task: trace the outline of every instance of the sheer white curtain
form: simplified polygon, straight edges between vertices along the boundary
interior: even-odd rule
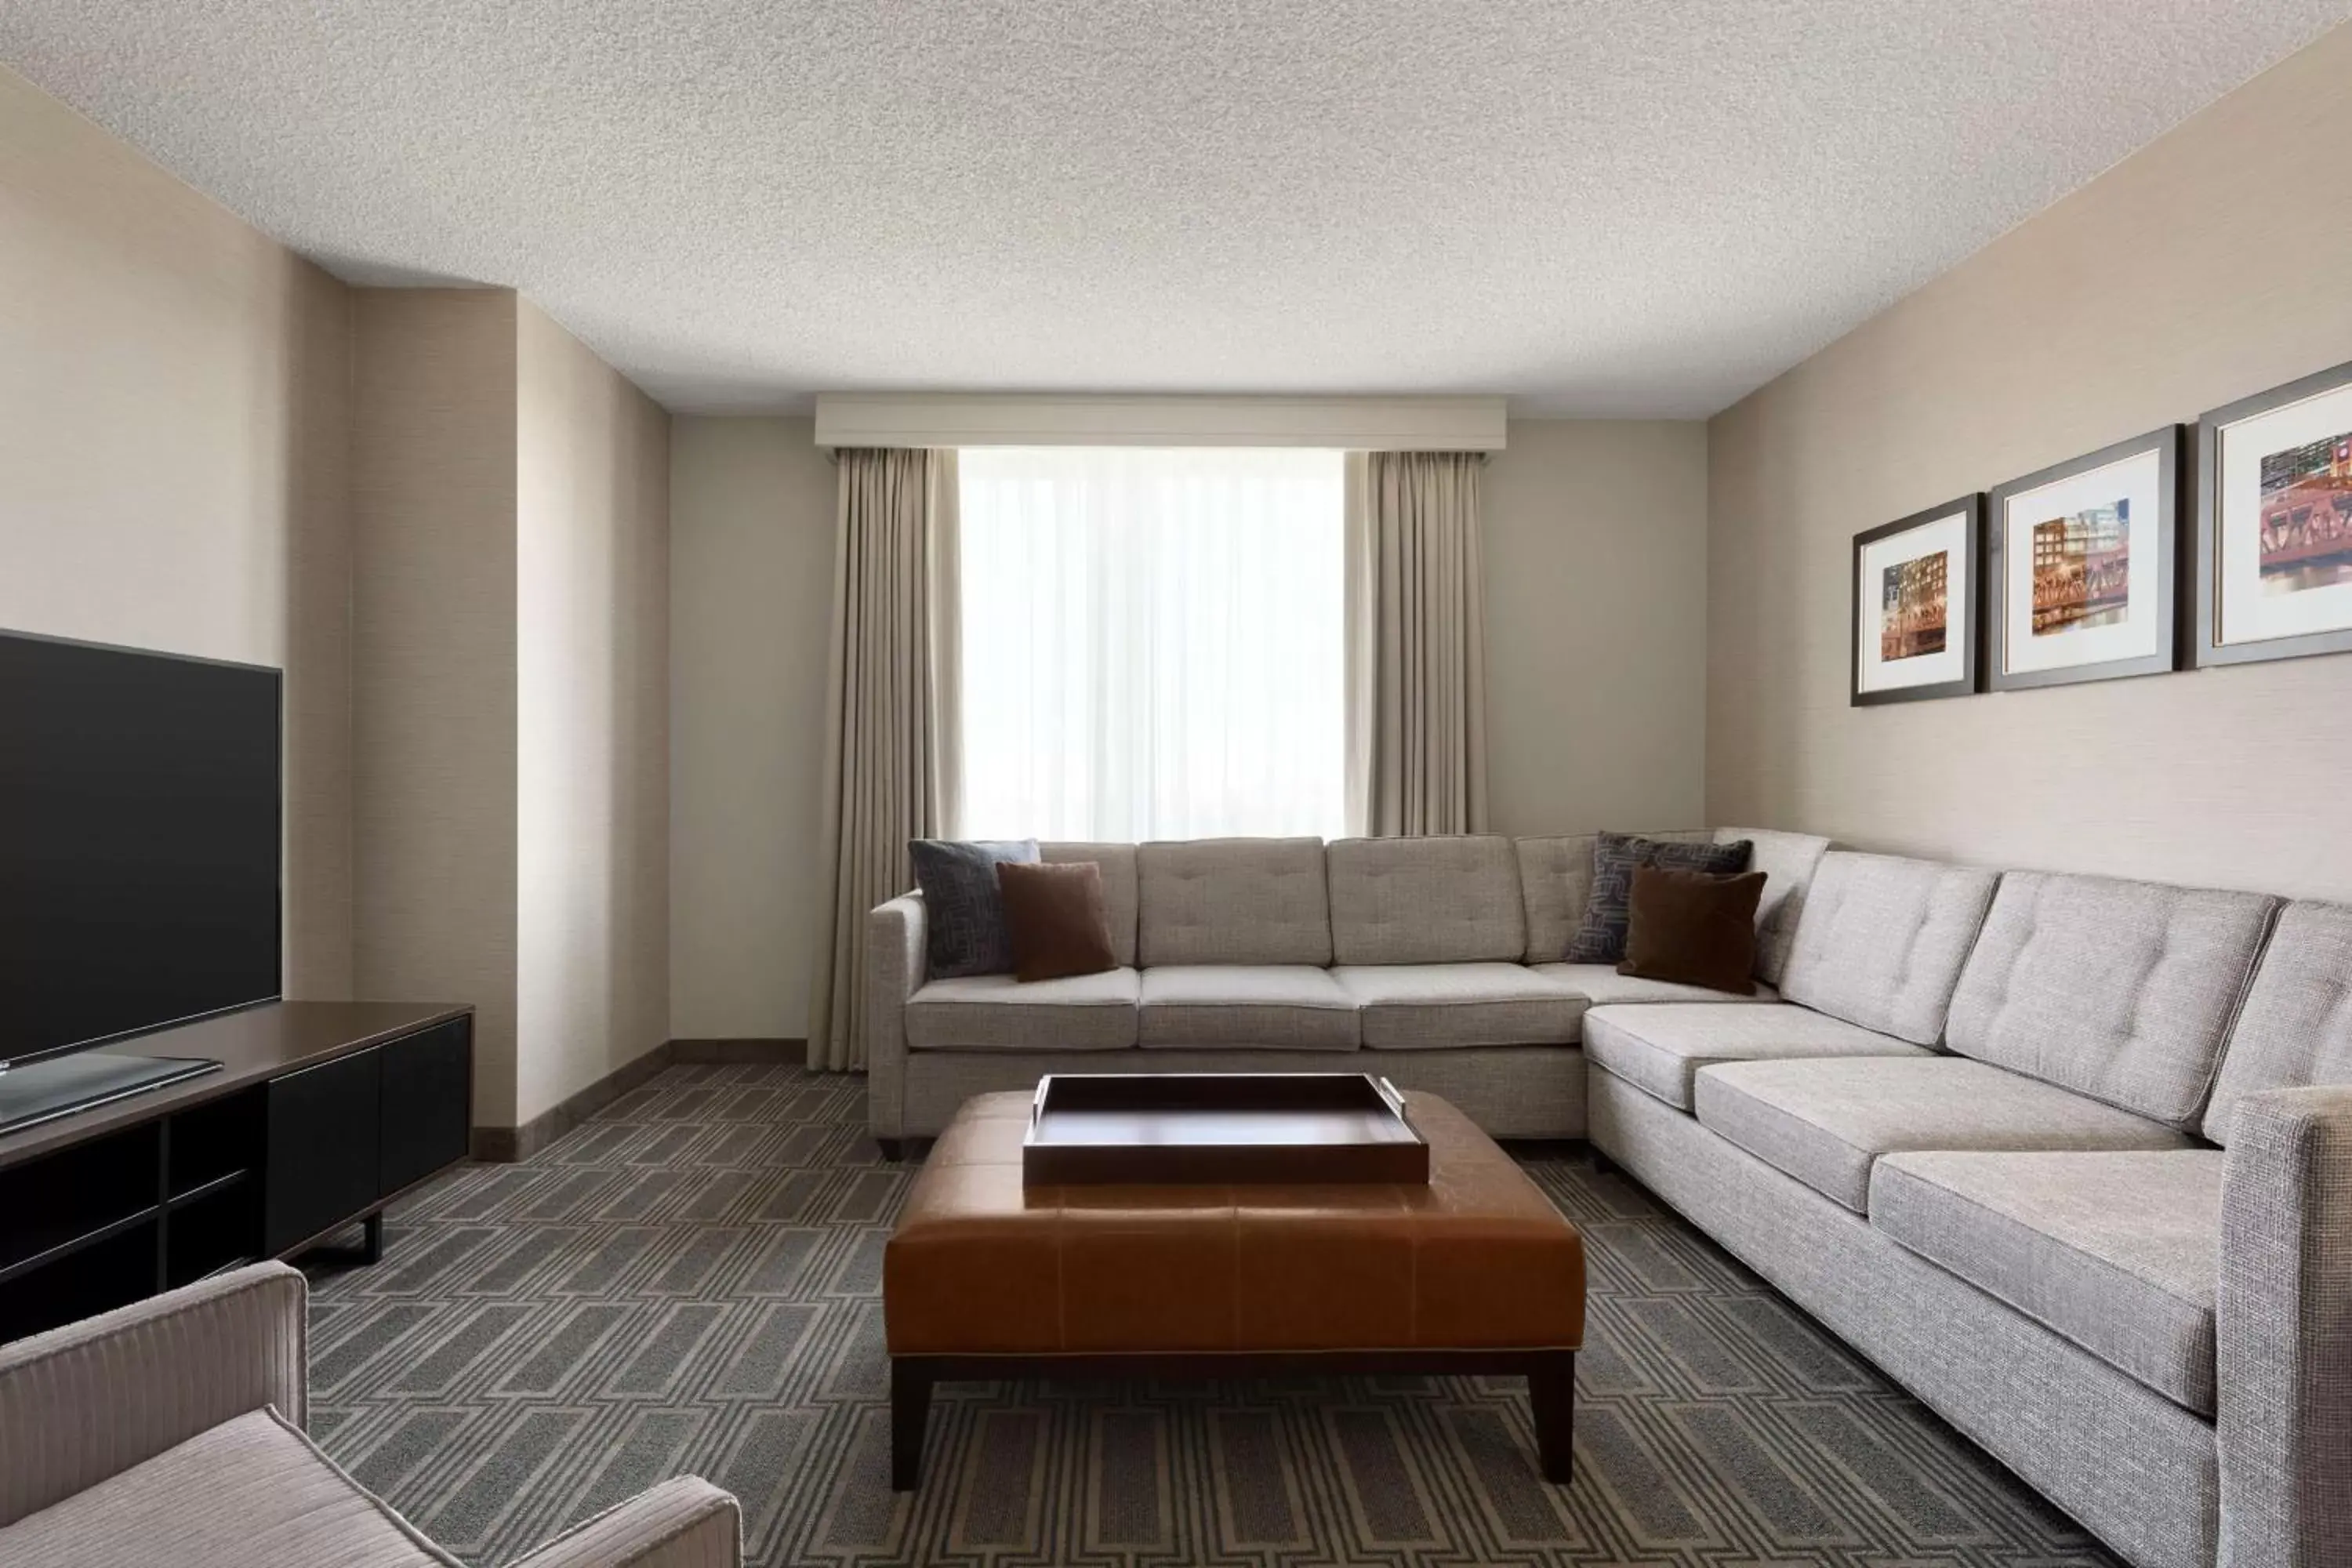
[[[1334,450],[1074,448],[967,448],[961,456],[962,795],[957,832],[967,837],[1123,840],[1239,835],[1343,835],[1347,805],[1343,454]]]

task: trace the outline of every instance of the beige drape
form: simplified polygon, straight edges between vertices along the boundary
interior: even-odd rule
[[[910,838],[942,836],[953,816],[957,781],[956,473],[952,450],[844,450],[838,454],[838,510],[820,861],[828,885],[819,910],[810,1014],[809,1066],[832,1070],[860,1068],[866,1061],[861,979],[868,910],[912,886],[906,845]]]
[[[1484,832],[1487,823],[1485,631],[1480,510],[1481,456],[1472,453],[1349,453],[1348,464],[1349,810],[1352,830],[1380,836]]]

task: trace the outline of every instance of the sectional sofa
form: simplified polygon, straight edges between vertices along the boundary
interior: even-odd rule
[[[1497,1136],[1583,1137],[2136,1564],[2296,1568],[2352,1564],[2352,906],[1851,853],[1802,836],[1724,828],[1715,837],[1752,838],[1769,881],[1759,920],[1759,994],[1740,1001],[1557,963],[1588,886],[1591,840],[1472,838],[1045,846],[1046,858],[1102,863],[1121,970],[1026,987],[999,976],[925,983],[922,900],[897,899],[872,913],[866,1015],[873,1130],[886,1143],[936,1131],[967,1094],[1030,1085],[1041,1072],[1359,1067],[1449,1098]]]
[[[1566,950],[1590,887],[1592,838],[1471,837],[1406,839],[1244,839],[1126,844],[1045,843],[1043,858],[1099,864],[1120,968],[1109,973],[1020,985],[1006,975],[926,981],[924,902],[912,893],[871,912],[865,1002],[871,1129],[885,1144],[937,1134],[968,1096],[1030,1086],[1045,1072],[1331,1070],[1339,1055],[1360,1052],[1398,1087],[1444,1095],[1496,1137],[1580,1138],[1585,1135],[1585,1073],[1577,1050],[1583,1012],[1599,1004],[1715,998],[1718,994],[1622,977],[1611,967],[1545,962]],[[1827,840],[1744,831],[1769,877],[1759,999],[1769,1001],[1801,891]]]

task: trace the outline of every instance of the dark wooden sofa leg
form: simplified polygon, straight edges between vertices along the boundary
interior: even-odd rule
[[[1560,1352],[1539,1356],[1530,1367],[1527,1378],[1537,1438],[1540,1470],[1546,1481],[1564,1485],[1570,1480],[1573,1468],[1572,1442],[1574,1414],[1575,1352]]]
[[[905,1154],[905,1141],[898,1138],[877,1138],[877,1142],[882,1159],[886,1162],[895,1163],[902,1162]]]
[[[923,1444],[933,1380],[929,1370],[915,1364],[905,1358],[893,1358],[891,1364],[891,1485],[894,1491],[914,1490],[919,1483]]]

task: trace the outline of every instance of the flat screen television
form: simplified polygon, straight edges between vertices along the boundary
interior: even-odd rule
[[[281,674],[276,669],[0,632],[0,1065],[16,1065],[272,999],[280,995]]]

